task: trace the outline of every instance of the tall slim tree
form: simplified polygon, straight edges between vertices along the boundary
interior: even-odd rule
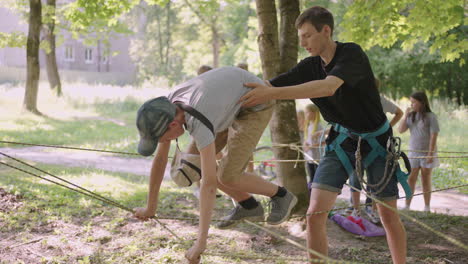
[[[275,0],[256,0],[259,28],[258,42],[264,77],[266,79],[272,78],[294,66],[297,62],[298,44],[297,34],[294,26],[294,22],[299,13],[299,0],[279,0],[279,7],[281,23],[280,30],[280,35],[278,38],[278,30],[277,13]],[[282,100],[277,102],[270,124],[270,128],[272,137],[272,143],[276,145],[281,144],[300,144],[300,137],[298,131],[298,125],[296,117],[296,109],[294,100]],[[300,199],[296,210],[303,210],[307,207],[308,201],[308,195],[304,164],[299,162],[296,167],[294,163],[278,163],[276,168],[281,182],[286,188],[294,193]],[[298,155],[297,151],[285,147],[281,148],[274,148],[276,158],[282,160],[293,160],[298,158],[302,159],[302,155]]]
[[[40,74],[39,57],[39,50],[42,12],[41,0],[29,0],[30,7],[29,18],[29,25],[27,43],[27,74],[25,94],[24,99],[23,106],[26,110],[36,114],[41,114],[37,108],[38,83]]]
[[[219,61],[221,45],[223,41],[221,34],[221,26],[219,22],[219,17],[221,14],[221,8],[220,4],[218,0],[214,0],[202,1],[197,2],[185,0],[185,2],[196,15],[205,26],[209,27],[211,34],[211,41],[213,60],[213,65],[215,68],[219,66]]]
[[[49,47],[46,53],[46,67],[49,84],[51,89],[56,91],[57,96],[61,96],[62,93],[60,76],[59,76],[56,57],[56,37],[54,32],[56,21],[56,0],[47,0],[46,11],[44,15],[43,35],[43,39],[47,42]]]

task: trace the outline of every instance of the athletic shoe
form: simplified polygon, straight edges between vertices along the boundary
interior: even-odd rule
[[[368,216],[370,221],[375,224],[379,224],[380,223],[380,219],[379,215],[377,211],[373,210],[372,206],[366,206],[365,209],[365,211],[367,215]]]
[[[353,209],[353,212],[352,210],[351,216],[355,218],[357,217],[361,217],[361,214],[359,209]]]
[[[268,224],[276,225],[281,223],[288,219],[289,215],[290,215],[291,211],[297,203],[298,200],[297,200],[296,196],[291,193],[292,192],[287,191],[286,195],[283,197],[275,197],[271,198],[270,205],[271,210],[269,215],[267,219]]]
[[[237,205],[231,210],[227,216],[223,217],[221,221],[216,224],[216,227],[220,229],[226,229],[232,227],[233,227],[239,223],[239,220],[243,220],[244,219],[252,221],[263,221],[264,219],[264,212],[263,208],[261,204],[259,204],[256,208],[250,209],[246,209],[239,205]]]
[[[427,206],[427,204],[424,208],[424,212],[430,212],[431,210],[430,211],[430,206]]]

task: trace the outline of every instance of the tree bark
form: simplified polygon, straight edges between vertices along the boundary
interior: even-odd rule
[[[44,39],[48,42],[50,47],[50,51],[46,53],[46,66],[49,83],[51,89],[56,91],[57,97],[62,95],[61,83],[57,65],[56,54],[56,38],[54,33],[55,23],[55,19],[49,18],[47,23],[44,28],[43,33],[44,31]],[[53,12],[48,15],[55,17],[56,9],[56,0],[47,0],[47,4]]]
[[[220,43],[220,39],[218,30],[215,23],[211,26],[212,38],[212,44],[213,62],[213,67],[216,68],[219,66],[219,61]]]
[[[38,83],[40,74],[39,59],[39,52],[40,36],[41,26],[42,8],[40,0],[30,0],[29,24],[27,44],[27,74],[25,94],[23,104],[24,109],[33,113],[38,114],[42,114],[37,110],[37,105]]]
[[[295,27],[295,21],[299,13],[299,0],[279,0],[280,24],[279,48],[280,56],[280,73],[286,72],[297,64],[298,50],[298,44],[297,31]],[[296,107],[295,100],[279,100],[277,104],[270,123],[270,128],[272,131],[272,141],[276,144],[295,144],[302,145],[299,133],[298,124],[296,117]],[[299,201],[296,210],[307,210],[309,198],[304,162],[298,162],[297,164],[293,163],[282,163],[278,164],[278,175],[282,175],[282,179],[283,185],[297,196]],[[302,160],[303,154],[289,148],[276,148],[277,156],[281,159],[293,160],[298,158]]]
[[[259,33],[258,42],[264,77],[266,79],[272,78],[294,66],[297,62],[297,35],[294,26],[294,22],[299,12],[299,2],[296,0],[279,0],[281,19],[281,35],[279,39],[278,34],[278,27],[276,6],[274,0],[256,0],[259,25]],[[277,102],[270,124],[270,128],[273,144],[297,144],[301,145],[296,116],[295,100],[282,100]],[[282,185],[299,197],[299,202],[295,209],[295,212],[302,212],[307,208],[308,202],[308,195],[304,164],[305,163],[299,162],[296,167],[294,163],[278,163],[276,167],[279,180]],[[285,160],[303,159],[301,153],[299,157],[297,152],[288,148],[274,148],[276,159]]]

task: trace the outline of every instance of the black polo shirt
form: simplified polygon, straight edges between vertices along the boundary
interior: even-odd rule
[[[309,57],[303,60],[290,70],[270,80],[271,85],[278,87],[296,85],[315,80],[320,80],[324,79],[329,75],[335,76],[345,81],[332,96],[311,99],[318,107],[323,117],[327,122],[338,123],[349,129],[359,133],[369,132],[377,130],[387,119],[382,109],[380,101],[379,93],[375,85],[374,76],[367,56],[358,44],[352,43],[344,43],[336,42],[337,46],[335,54],[331,62],[326,67],[320,57],[321,56]],[[348,139],[342,145],[345,150],[354,151],[356,147],[356,141]],[[377,138],[380,143],[385,147],[388,136],[392,133],[390,128],[385,134]],[[337,132],[331,129],[327,142],[329,143],[336,137]],[[368,144],[362,146],[364,152],[368,152]]]

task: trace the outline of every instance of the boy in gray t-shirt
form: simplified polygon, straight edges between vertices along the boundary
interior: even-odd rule
[[[273,107],[271,103],[263,104],[255,107],[241,108],[239,98],[250,90],[243,85],[247,82],[263,83],[260,79],[248,72],[235,67],[222,67],[202,74],[178,86],[166,97],[159,97],[145,102],[138,111],[137,124],[141,139],[138,148],[139,153],[148,157],[158,148],[151,170],[147,208],[135,208],[135,216],[141,219],[146,219],[155,215],[156,211],[159,191],[168,159],[171,140],[176,139],[184,133],[184,126],[194,139],[201,156],[201,170],[202,176],[200,194],[200,215],[198,239],[184,256],[190,261],[195,263],[206,248],[208,231],[213,209],[216,189],[219,188],[240,203],[225,220],[229,224],[245,218],[256,220],[263,220],[263,208],[251,195],[251,193],[269,196],[273,204],[267,222],[271,224],[279,224],[286,220],[298,199],[283,187],[278,186],[252,173],[244,172],[253,151],[270,119]],[[225,153],[218,168],[216,168],[216,148],[222,149],[215,144],[215,134],[229,128]],[[195,112],[201,114],[211,123],[212,129],[201,118],[196,116]]]

